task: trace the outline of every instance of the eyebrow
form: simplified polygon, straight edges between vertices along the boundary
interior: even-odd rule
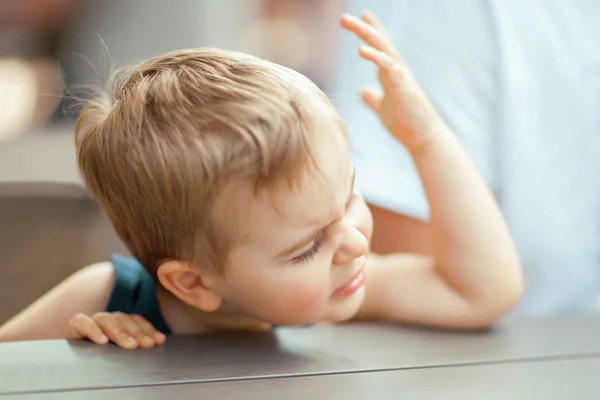
[[[308,245],[312,241],[313,241],[320,231],[326,226],[330,224],[330,222],[312,232],[278,255],[279,258],[287,257]],[[345,204],[346,209],[353,198],[354,194],[354,186],[356,173],[356,169],[355,167],[351,177],[349,195]]]

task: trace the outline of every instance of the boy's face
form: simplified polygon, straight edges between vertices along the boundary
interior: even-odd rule
[[[244,239],[230,251],[226,275],[215,282],[214,290],[235,308],[271,323],[279,325],[297,325],[323,321],[340,321],[349,319],[356,313],[364,298],[363,270],[372,232],[372,217],[364,201],[354,190],[354,169],[351,164],[346,142],[339,137],[326,137],[320,144],[316,160],[321,171],[310,172],[300,189],[292,190],[286,183],[256,197],[251,184],[232,187],[231,197],[235,216]]]

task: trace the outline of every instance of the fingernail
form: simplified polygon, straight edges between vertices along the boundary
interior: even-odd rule
[[[107,343],[109,339],[108,338],[106,335],[103,335],[99,337],[99,340],[103,343]]]
[[[161,340],[165,338],[165,335],[162,333],[158,332],[154,335],[155,339]]]
[[[154,344],[154,340],[149,336],[143,336],[138,340],[138,344],[143,347],[148,346],[148,347],[153,345]]]

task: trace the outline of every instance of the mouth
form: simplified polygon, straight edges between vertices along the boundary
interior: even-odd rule
[[[342,286],[337,289],[332,293],[331,298],[341,298],[349,296],[356,292],[364,283],[364,263],[356,274],[346,281]]]

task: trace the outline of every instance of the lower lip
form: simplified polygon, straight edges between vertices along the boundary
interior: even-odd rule
[[[357,274],[348,281],[341,287],[334,292],[331,297],[334,298],[339,298],[346,297],[356,292],[364,283],[364,272],[362,268]]]

